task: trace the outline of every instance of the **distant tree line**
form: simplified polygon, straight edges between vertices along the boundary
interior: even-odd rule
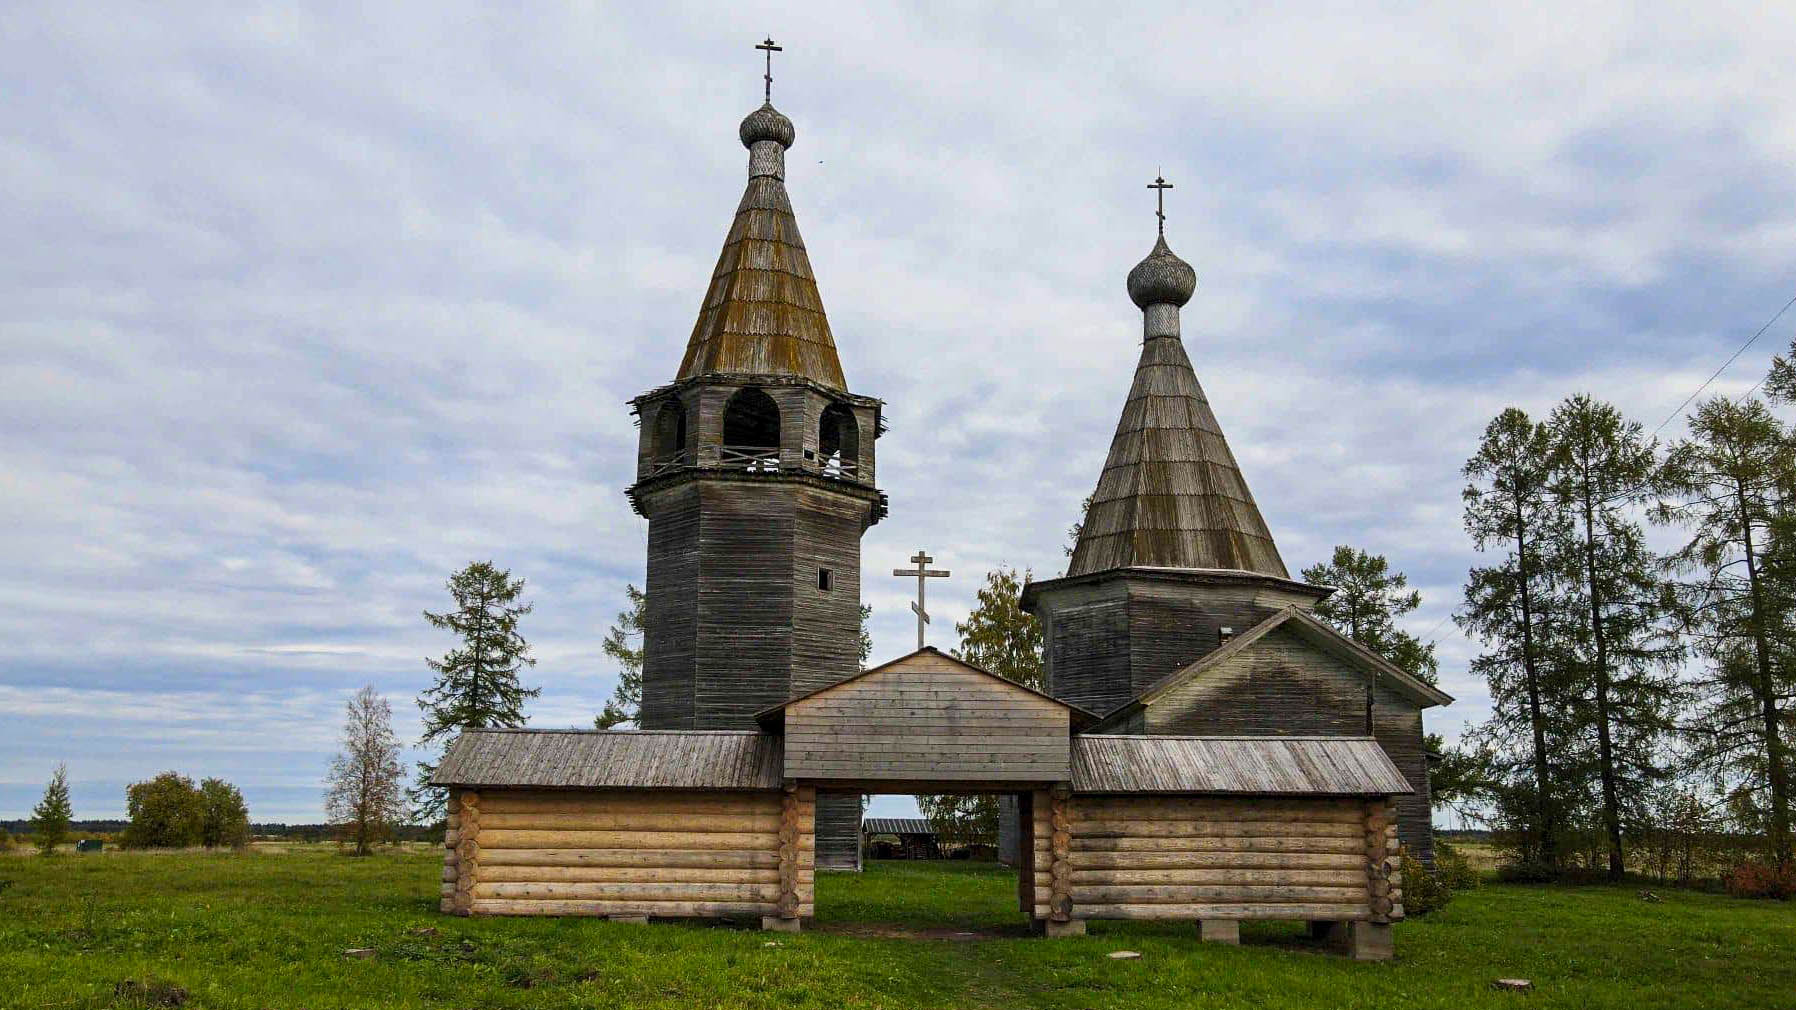
[[[197,784],[173,770],[126,787],[128,821],[74,821],[66,766],[58,765],[29,821],[0,824],[7,834],[28,826],[34,846],[47,856],[77,834],[109,833],[126,848],[244,848],[250,840],[250,827],[246,803],[237,787],[219,778],[207,778]]]

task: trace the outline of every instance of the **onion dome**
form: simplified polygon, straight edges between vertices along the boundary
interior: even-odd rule
[[[779,143],[783,149],[789,149],[795,141],[795,130],[792,122],[772,106],[770,102],[765,102],[763,106],[748,115],[741,123],[739,133],[742,144],[751,150],[756,142],[770,140]]]
[[[1149,255],[1131,270],[1127,279],[1127,288],[1132,301],[1143,310],[1153,305],[1166,304],[1181,307],[1188,302],[1194,293],[1196,285],[1195,271],[1191,266],[1172,252],[1161,235]]]

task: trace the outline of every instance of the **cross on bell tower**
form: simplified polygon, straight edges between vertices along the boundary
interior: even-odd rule
[[[770,35],[764,42],[755,46],[756,50],[763,50],[766,54],[766,66],[764,76],[764,100],[770,103],[771,83],[771,58],[773,53],[783,51],[783,47],[775,44]]]
[[[1148,184],[1147,188],[1156,190],[1157,204],[1156,217],[1157,215],[1159,233],[1162,238],[1164,237],[1164,228],[1166,217],[1164,213],[1164,192],[1169,189],[1174,188],[1173,184],[1167,182],[1159,173],[1153,183]]]

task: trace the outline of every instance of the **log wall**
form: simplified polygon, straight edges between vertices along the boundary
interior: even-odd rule
[[[644,791],[541,792],[514,790],[458,790],[452,797],[445,858],[443,910],[465,915],[557,915],[683,917],[757,916],[800,918],[814,914],[815,790],[796,786],[783,792],[727,793]]]
[[[1402,916],[1400,877],[1396,872],[1395,809],[1387,800],[1279,800],[1215,797],[1073,795],[1067,798],[1040,791],[1032,797],[1031,857],[1027,862],[1034,881],[1033,919],[1052,921],[1095,919],[1289,919],[1323,921],[1389,921]]]

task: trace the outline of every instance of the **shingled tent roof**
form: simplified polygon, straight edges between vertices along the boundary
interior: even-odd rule
[[[1206,398],[1181,340],[1175,335],[1147,338],[1113,440],[1066,574],[1072,576],[1128,567],[1237,570],[1285,578],[1290,577]]]
[[[781,174],[752,173],[723,248],[677,375],[681,380],[707,374],[779,375],[809,379],[827,387],[846,391],[846,382],[821,299]]]

